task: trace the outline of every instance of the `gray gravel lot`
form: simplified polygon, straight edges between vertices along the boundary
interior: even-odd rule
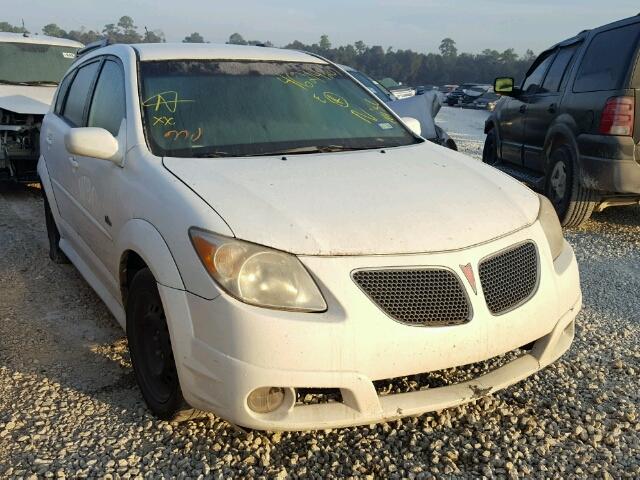
[[[570,351],[557,363],[511,388],[461,407],[375,426],[303,433],[272,433],[244,432],[215,417],[179,425],[155,420],[147,411],[135,383],[122,332],[99,299],[71,265],[55,265],[48,260],[40,191],[0,185],[0,477],[86,477],[127,478],[140,476],[189,478],[249,476],[278,477],[337,477],[428,478],[445,476],[472,477],[559,477],[640,478],[640,353],[637,347],[640,343],[640,207],[615,208],[596,215],[585,228],[566,232],[580,261],[584,302],[575,341]],[[466,111],[446,112],[449,131],[457,116],[464,124]],[[478,133],[466,151],[477,155]]]

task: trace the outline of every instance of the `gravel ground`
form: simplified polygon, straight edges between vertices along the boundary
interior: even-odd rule
[[[477,158],[481,158],[484,141],[484,123],[490,113],[484,110],[463,109],[456,107],[442,106],[436,118],[436,123],[443,128],[456,143],[460,151]]]
[[[374,426],[301,433],[263,433],[242,431],[215,417],[179,425],[156,420],[147,412],[135,383],[122,332],[99,299],[71,265],[54,265],[48,260],[41,199],[38,191],[0,185],[0,477],[89,477],[126,478],[142,476],[187,478],[251,476],[276,477],[337,477],[428,478],[445,476],[464,477],[563,477],[640,478],[639,316],[640,312],[640,207],[617,208],[596,215],[584,228],[567,232],[581,265],[584,302],[574,345],[560,361],[517,385],[465,406]],[[469,118],[463,110],[445,111],[450,132],[460,135],[480,117]],[[451,129],[457,115],[462,128]],[[466,150],[477,155],[476,147]]]

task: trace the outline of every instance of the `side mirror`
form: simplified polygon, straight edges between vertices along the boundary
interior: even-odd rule
[[[515,85],[515,80],[511,77],[500,77],[495,79],[494,84],[494,93],[509,96],[513,96],[518,94],[519,89]]]
[[[416,119],[412,117],[402,117],[401,119],[404,123],[412,132],[418,136],[421,136],[421,126],[420,122]]]
[[[67,151],[75,155],[111,161],[117,164],[121,164],[121,158],[118,140],[109,132],[103,128],[91,127],[84,127],[80,128],[72,128],[65,136],[65,144]]]

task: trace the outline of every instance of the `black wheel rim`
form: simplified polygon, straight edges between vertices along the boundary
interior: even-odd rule
[[[166,403],[173,397],[178,381],[169,333],[163,309],[157,300],[145,296],[144,301],[140,302],[137,309],[138,318],[135,323],[138,358],[136,359],[141,379],[148,393],[157,403]]]

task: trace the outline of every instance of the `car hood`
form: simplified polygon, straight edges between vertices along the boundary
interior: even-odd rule
[[[533,192],[506,175],[471,158],[445,148],[426,142],[412,146],[387,149],[385,154],[377,150],[288,156],[285,161],[278,157],[214,158],[205,159],[163,158],[164,166],[197,193],[227,222],[236,237],[300,255],[363,255],[415,253],[454,250],[478,244],[520,229],[535,222],[539,208],[539,200]]]
[[[10,85],[0,85],[0,108],[20,114],[24,114],[45,115],[49,110],[56,88],[55,86],[32,86]]]

